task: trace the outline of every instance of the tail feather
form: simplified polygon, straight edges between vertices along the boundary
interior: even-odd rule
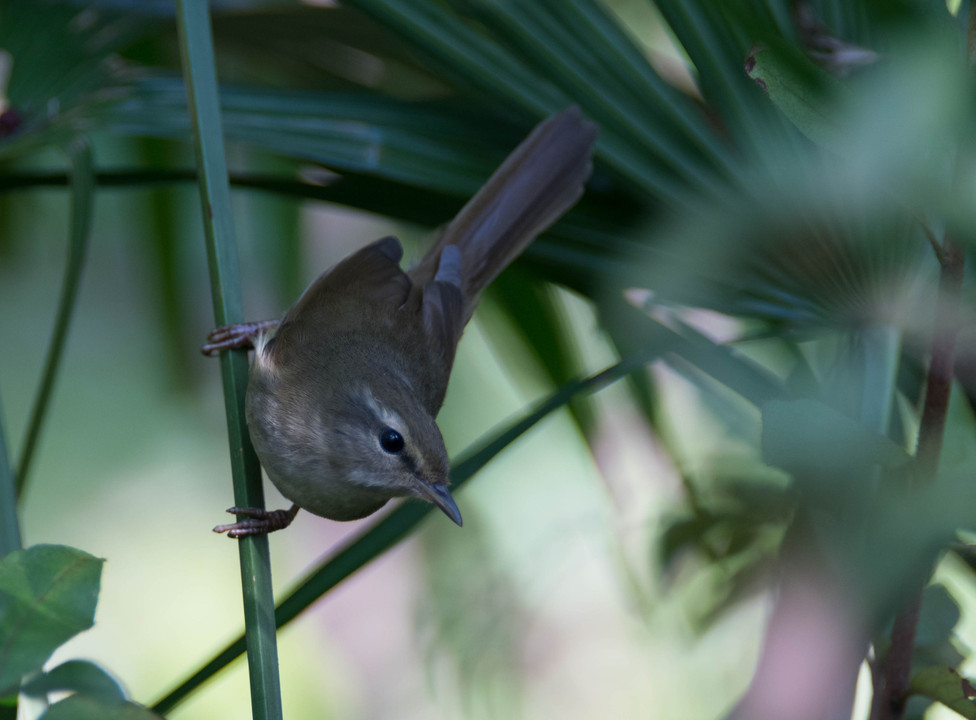
[[[461,255],[461,280],[467,315],[473,310],[480,292],[542,232],[550,226],[578,200],[591,170],[591,155],[597,132],[596,126],[584,120],[578,108],[574,106],[542,122],[511,154],[478,192],[446,227],[432,248],[409,274],[415,283],[424,285],[435,276],[443,247],[457,245]]]

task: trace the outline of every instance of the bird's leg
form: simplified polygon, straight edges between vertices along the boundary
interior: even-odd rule
[[[216,328],[208,334],[207,343],[201,347],[202,353],[207,356],[211,356],[220,351],[232,349],[253,349],[255,340],[262,334],[271,332],[278,324],[278,320],[266,320],[264,321],[226,325]]]
[[[227,510],[228,513],[247,516],[247,519],[230,524],[216,526],[212,530],[217,533],[227,533],[228,537],[235,538],[253,535],[266,534],[283,529],[290,525],[300,509],[297,504],[293,504],[290,509],[270,511],[258,508],[232,507]]]

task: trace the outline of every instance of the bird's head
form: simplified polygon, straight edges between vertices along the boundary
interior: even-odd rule
[[[334,463],[342,463],[341,471],[346,483],[371,492],[381,493],[391,497],[412,496],[433,503],[457,524],[461,526],[461,515],[448,489],[450,464],[443,439],[434,420],[418,400],[412,389],[399,382],[368,385],[351,386],[340,393],[336,410],[331,418],[331,439],[329,451]]]

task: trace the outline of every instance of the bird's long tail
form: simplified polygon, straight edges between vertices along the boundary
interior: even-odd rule
[[[584,120],[579,109],[573,106],[541,123],[509,156],[478,192],[445,228],[435,244],[409,273],[414,282],[424,284],[435,276],[443,247],[454,245],[460,249],[462,290],[465,299],[466,315],[470,315],[481,291],[541,233],[551,225],[578,200],[591,170],[591,157],[597,133],[596,125]]]

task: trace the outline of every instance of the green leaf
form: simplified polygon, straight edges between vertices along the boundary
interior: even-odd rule
[[[130,702],[115,703],[102,701],[92,698],[75,695],[53,705],[41,716],[41,720],[160,720],[160,716],[141,706]]]
[[[671,362],[687,363],[735,392],[756,406],[784,396],[784,389],[778,379],[764,367],[738,353],[735,349],[717,343],[681,321],[673,313],[661,322],[620,299],[604,301],[601,310],[601,319],[606,326],[611,328],[615,338],[628,338],[627,342],[639,346],[655,346]]]
[[[609,53],[600,52],[605,43],[587,15],[567,13],[563,5],[548,8],[540,3],[481,1],[464,5],[474,9],[475,18],[507,47],[511,47],[533,71],[553,82],[600,124],[598,151],[612,167],[642,185],[647,191],[672,204],[681,204],[690,194],[721,193],[716,174],[697,148],[688,147],[683,133],[658,106],[639,102],[630,87],[620,82],[606,64]],[[690,102],[684,97],[673,100],[677,104]],[[687,184],[693,192],[680,186]]]
[[[599,48],[620,39],[620,33],[607,29],[613,21],[582,9],[569,15],[560,7],[549,8],[543,3],[482,2],[475,4],[477,22],[466,22],[432,0],[353,0],[349,3],[394,31],[427,62],[427,66],[468,96],[474,95],[482,103],[536,119],[575,102],[605,127],[597,143],[598,155],[615,171],[660,201],[681,207],[694,195],[690,187],[708,187],[712,193],[722,187],[708,166],[719,154],[719,142],[704,140],[701,116],[693,123],[690,113],[681,116],[681,126],[675,126],[675,113],[660,109],[664,103],[652,105],[661,112],[648,113],[648,104],[628,85],[635,73],[627,73],[624,83],[607,67],[614,62],[600,59]],[[645,79],[653,73],[636,53],[625,54],[623,62],[640,62],[644,67],[635,74]],[[728,154],[720,161],[729,172],[734,167]],[[688,104],[687,98],[673,98],[675,106]],[[700,146],[706,144],[709,160],[703,158]],[[660,99],[663,89],[659,81],[656,94]],[[690,134],[694,147],[686,147]]]
[[[233,83],[239,75],[249,84],[280,88],[284,87],[320,90],[369,88],[374,91],[405,99],[435,97],[449,92],[445,85],[423,70],[417,59],[392,32],[356,10],[344,5],[303,4],[291,0],[287,2],[263,3],[263,7],[245,11],[219,12],[214,4],[214,38],[217,54]]]
[[[762,409],[762,452],[764,461],[788,471],[806,490],[821,484],[831,488],[843,488],[852,481],[866,481],[872,467],[896,468],[907,465],[911,459],[905,451],[890,440],[820,402],[812,399],[776,400],[766,403]]]
[[[133,40],[147,27],[141,18],[92,7],[88,3],[60,2],[53,0],[8,0],[0,5],[0,48],[7,52],[12,62],[7,98],[18,120],[13,130],[0,137],[0,157],[9,157],[49,145],[63,144],[79,132],[91,107],[105,100],[107,89],[123,85],[121,74],[112,70],[112,54]]]
[[[5,638],[0,648],[0,696],[5,696],[16,690],[23,676],[39,670],[53,651],[76,634],[92,626],[100,582],[102,560],[74,548],[51,545],[39,545],[7,555],[0,562],[0,637]]]
[[[737,160],[729,147],[722,143],[692,98],[665,82],[647,61],[643,51],[627,31],[598,0],[543,0],[553,12],[554,20],[562,23],[575,34],[580,50],[589,49],[588,61],[602,65],[602,72],[615,79],[632,94],[635,101],[643,106],[642,116],[660,116],[689,142],[699,147],[704,154],[725,170],[733,175]]]
[[[944,586],[936,584],[925,587],[915,642],[915,652],[913,656],[913,667],[922,667],[938,665],[957,666],[965,659],[952,643],[955,628],[960,618],[960,608],[957,602]]]
[[[976,689],[969,679],[959,675],[957,671],[947,666],[936,666],[927,668],[915,674],[911,679],[909,691],[913,694],[922,696],[941,703],[961,716],[970,720],[976,720]]]
[[[65,148],[70,162],[69,180],[71,192],[69,239],[64,275],[53,329],[37,392],[34,399],[17,470],[16,489],[19,498],[23,494],[53,391],[75,309],[90,238],[94,201],[94,187],[93,152],[86,136],[78,136]]]
[[[7,448],[6,431],[4,425],[2,403],[0,403],[0,560],[13,551],[20,550],[22,546],[14,472],[9,462]]]
[[[844,96],[844,87],[825,71],[799,55],[786,56],[769,48],[757,47],[752,50],[745,63],[746,72],[763,90],[778,109],[805,135],[818,144],[830,148],[838,146],[838,136],[836,99]]]
[[[484,98],[487,103],[497,102],[521,112],[526,117],[538,118],[569,105],[568,98],[543,78],[528,69],[501,46],[452,13],[446,12],[443,5],[433,0],[350,0],[347,4],[367,14],[399,35],[429,66],[466,93]]]
[[[473,194],[526,130],[495,114],[447,106],[442,103],[407,102],[370,93],[309,92],[281,91],[254,88],[220,87],[222,125],[228,141],[243,143],[295,158],[319,162],[333,168],[374,174],[419,186],[462,195]],[[186,88],[181,80],[171,77],[154,77],[138,83],[117,103],[104,105],[92,114],[92,119],[115,133],[184,139],[190,123],[186,106]]]
[[[757,101],[759,89],[751,86],[741,69],[750,47],[759,35],[774,32],[773,28],[747,24],[742,2],[730,9],[726,0],[698,0],[694,3],[683,0],[657,0],[656,5],[695,67],[699,86],[709,105],[721,116],[740,146],[750,152],[771,143],[778,144],[791,139],[780,122]]]
[[[21,692],[27,695],[38,697],[54,692],[64,691],[73,692],[101,702],[113,704],[125,701],[124,694],[116,681],[105,671],[93,663],[87,661],[73,660],[64,663],[32,679],[21,688]]]
[[[944,642],[950,638],[960,618],[960,612],[959,605],[943,585],[930,585],[924,590],[922,611],[916,633],[916,644],[925,645]]]

